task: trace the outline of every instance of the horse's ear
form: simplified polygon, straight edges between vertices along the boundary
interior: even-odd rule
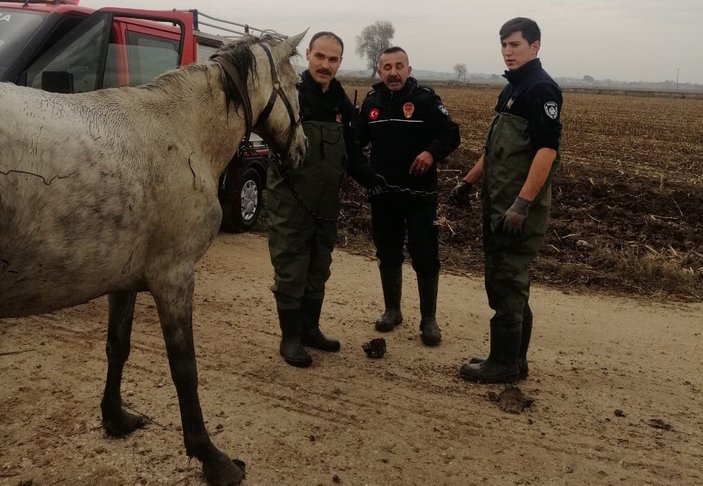
[[[296,54],[296,48],[307,33],[308,29],[307,29],[301,33],[294,36],[289,37],[282,42],[279,47],[281,54],[286,55],[290,57]]]

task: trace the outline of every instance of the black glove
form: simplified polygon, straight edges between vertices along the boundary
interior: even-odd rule
[[[381,194],[390,190],[390,188],[385,178],[381,174],[376,174],[374,180],[372,184],[368,189],[370,196],[377,196]]]
[[[531,203],[528,201],[518,196],[511,207],[506,212],[499,224],[499,228],[505,233],[509,235],[518,235],[522,233],[525,221],[528,215]]]
[[[473,185],[462,179],[460,179],[452,190],[449,196],[449,203],[453,205],[458,206],[465,204],[470,205],[469,194]]]

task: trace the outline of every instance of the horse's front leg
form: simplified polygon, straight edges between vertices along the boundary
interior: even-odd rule
[[[226,486],[239,484],[245,473],[229,457],[217,449],[210,439],[205,426],[197,390],[198,381],[192,329],[192,304],[194,280],[192,270],[186,275],[173,275],[160,277],[158,282],[151,282],[150,287],[157,305],[166,346],[171,374],[178,395],[186,452],[189,457],[194,456],[202,462],[204,474],[209,485]]]
[[[121,291],[108,295],[109,307],[108,328],[106,350],[108,361],[108,369],[106,383],[103,398],[101,404],[103,427],[108,434],[115,436],[124,436],[143,426],[145,422],[143,417],[128,413],[123,409],[120,391],[124,365],[130,355],[130,340],[135,302],[137,291]]]

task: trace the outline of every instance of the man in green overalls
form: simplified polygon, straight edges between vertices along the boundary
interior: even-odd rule
[[[277,164],[269,164],[267,179],[267,209],[269,221],[269,251],[275,274],[272,289],[275,296],[282,335],[280,351],[286,362],[294,366],[308,367],[313,361],[304,346],[332,352],[340,350],[340,341],[325,336],[320,329],[319,321],[325,292],[325,284],[330,275],[331,255],[336,241],[337,229],[336,221],[340,210],[339,191],[345,172],[374,193],[380,193],[385,182],[374,170],[365,157],[356,139],[355,126],[356,110],[335,77],[342,60],[343,41],[332,32],[318,32],[313,36],[306,53],[308,68],[302,75],[299,91],[302,124],[308,140],[308,148],[306,158],[300,168],[286,172]]]
[[[560,88],[542,68],[537,56],[540,46],[540,29],[532,19],[516,18],[505,23],[500,30],[502,53],[507,69],[504,75],[510,82],[500,94],[489,130],[484,152],[476,164],[452,191],[451,197],[455,202],[466,198],[472,185],[482,180],[483,235],[485,258],[485,285],[490,306],[495,312],[490,323],[490,353],[487,359],[473,358],[461,367],[460,375],[469,381],[485,383],[510,383],[526,377],[528,372],[527,353],[531,335],[533,317],[528,303],[530,286],[528,267],[541,248],[548,223],[551,198],[551,179],[558,163],[561,128],[560,118],[562,99]]]

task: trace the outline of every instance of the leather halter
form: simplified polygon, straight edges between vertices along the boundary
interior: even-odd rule
[[[287,152],[293,141],[295,135],[294,130],[301,122],[300,116],[296,119],[292,106],[283,89],[280,82],[272,54],[269,48],[263,44],[259,44],[266,54],[268,58],[270,67],[273,89],[266,106],[259,115],[255,123],[253,120],[253,112],[246,84],[246,80],[241,77],[230,61],[222,55],[215,55],[211,59],[222,67],[227,76],[234,85],[236,90],[240,96],[244,111],[245,125],[246,129],[245,136],[239,146],[240,152],[247,147],[251,133],[253,129],[260,128],[270,115],[275,104],[277,97],[281,98],[285,105],[289,116],[290,122],[286,144],[283,149]]]

